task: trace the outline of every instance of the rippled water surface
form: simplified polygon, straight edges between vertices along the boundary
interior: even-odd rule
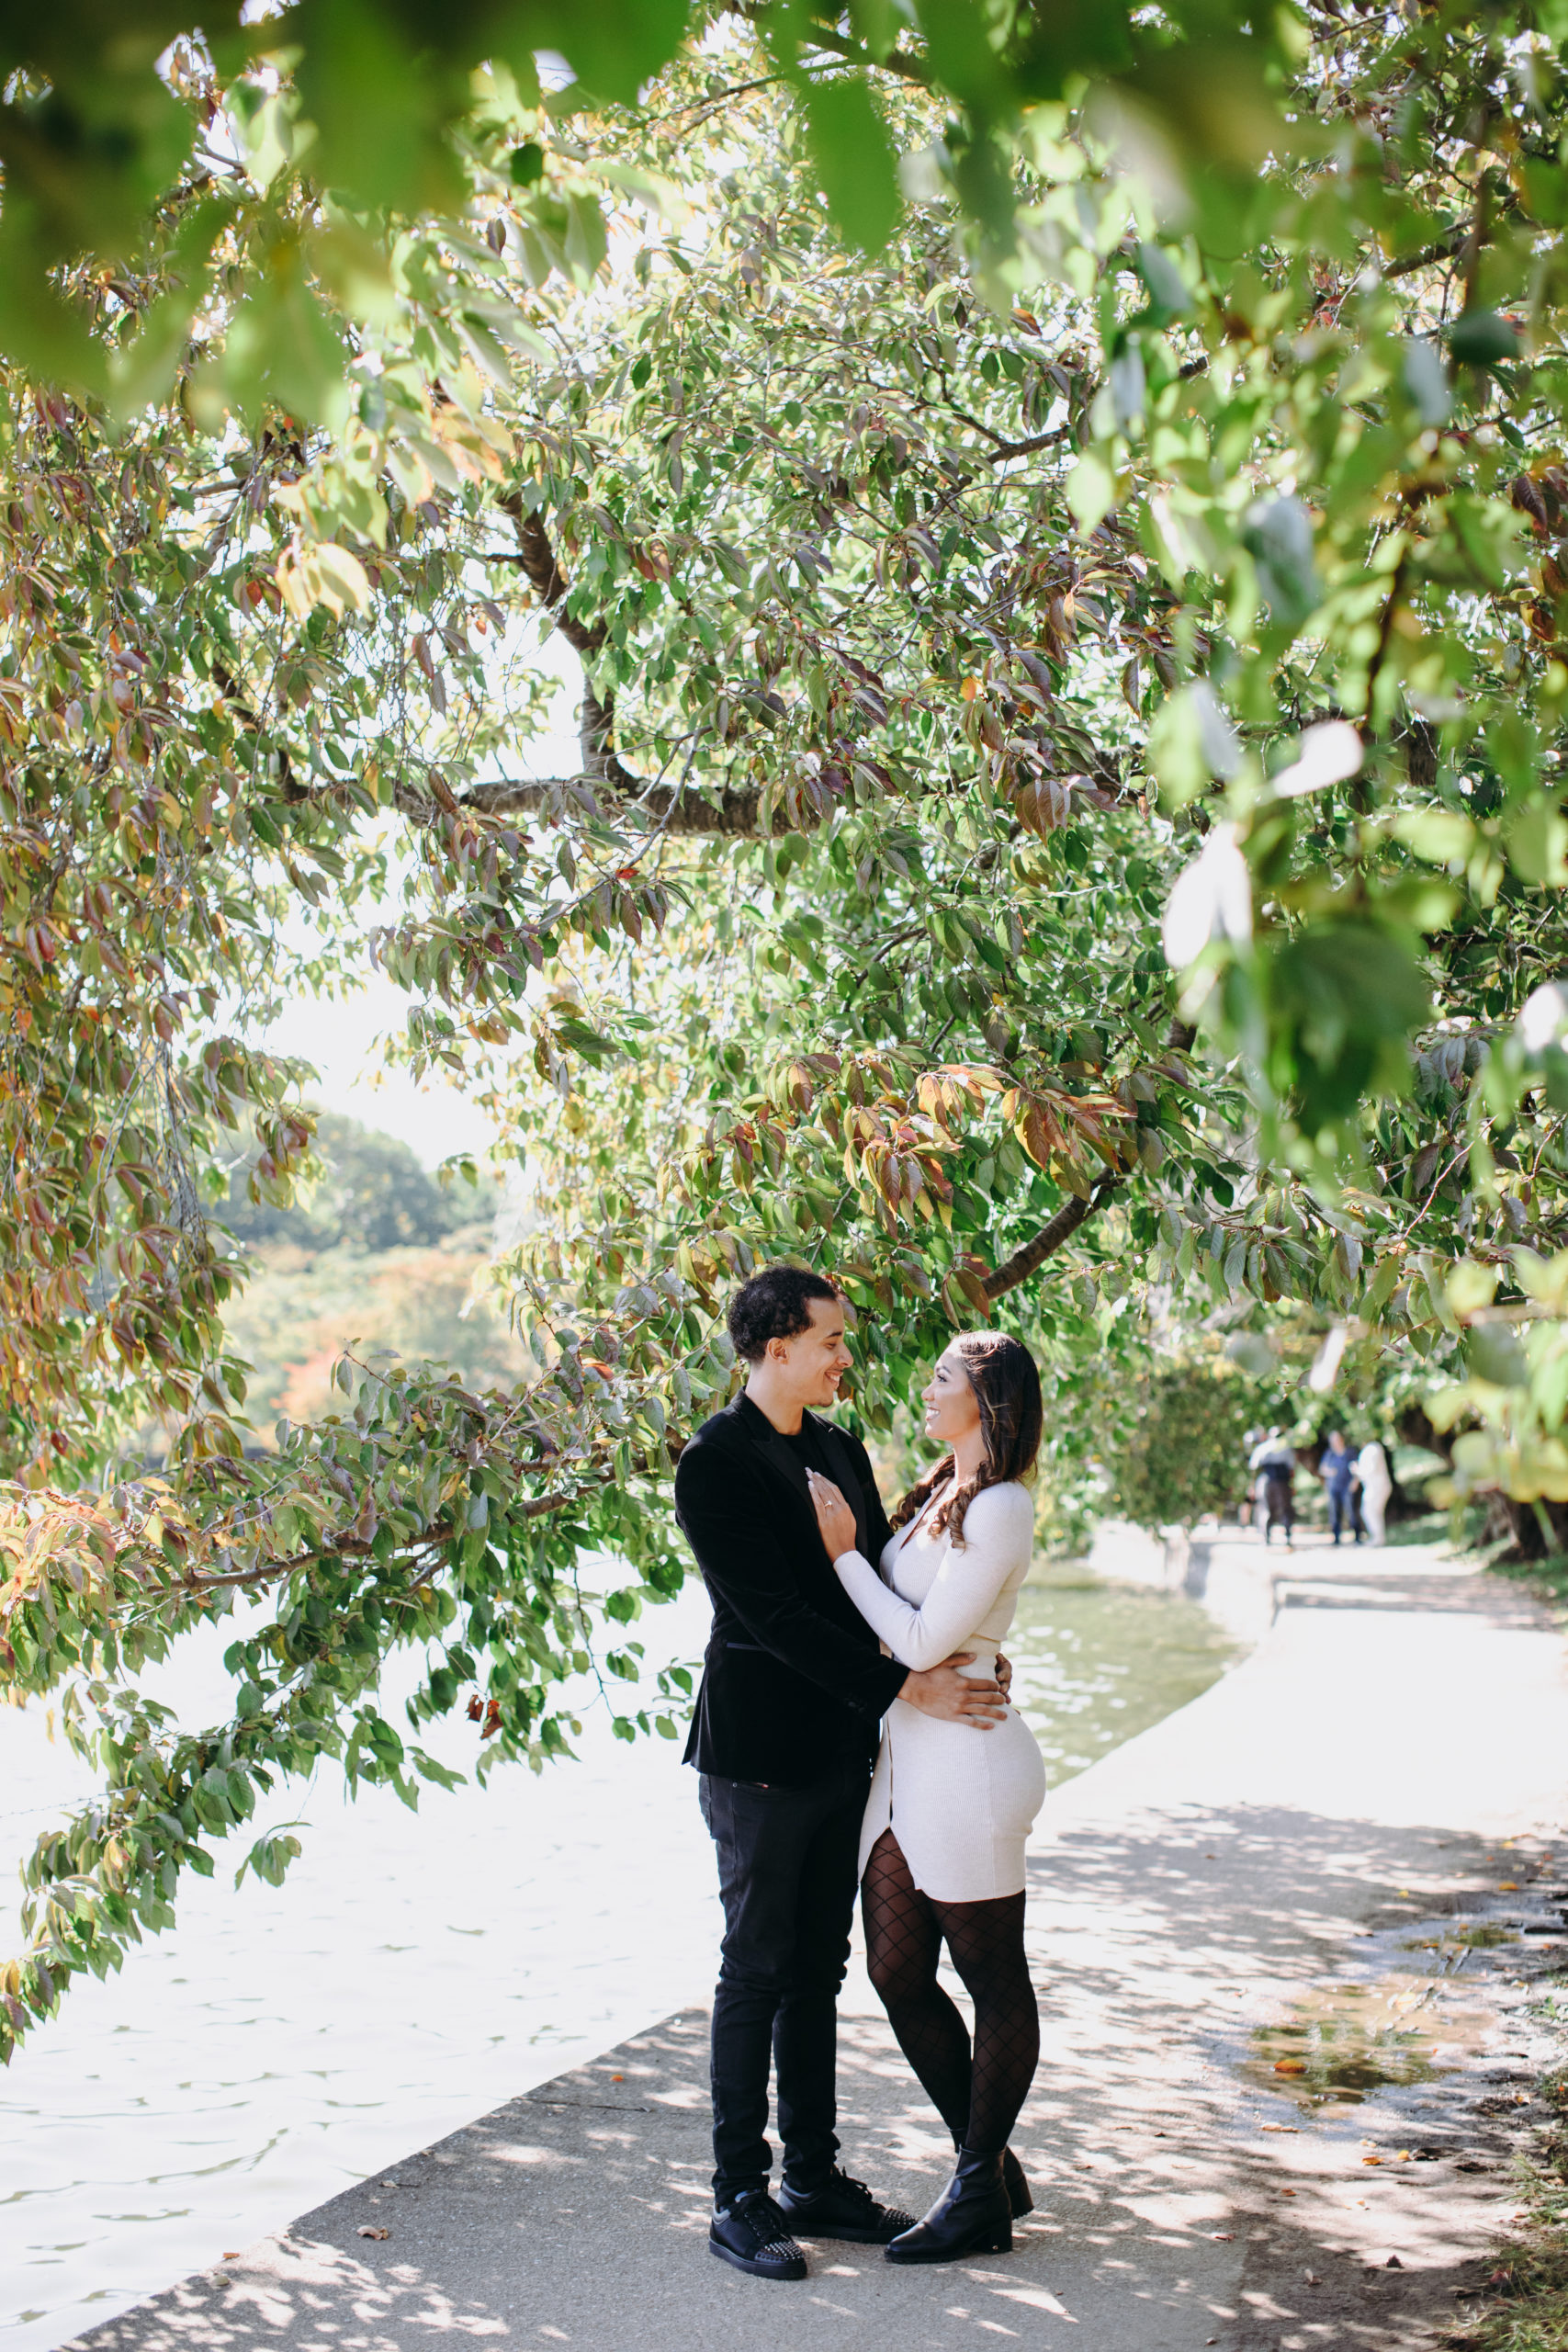
[[[40,2352],[254,2237],[709,1989],[719,1928],[710,1852],[676,1748],[662,1740],[621,1747],[588,1715],[578,1765],[499,1775],[487,1792],[425,1792],[417,1816],[380,1791],[346,1804],[330,1780],[286,1792],[257,1829],[300,1819],[304,1851],[281,1891],[231,1881],[241,1854],[223,1854],[214,1881],[189,1883],[176,1931],[133,1953],[119,1978],[77,1988],[0,2079],[0,2321],[12,2352]],[[1178,1598],[1099,1585],[1066,1572],[1026,1588],[1012,1639],[1021,1702],[1042,1740],[1053,1781],[1067,1777],[1209,1686],[1229,1653],[1199,1608]],[[41,1713],[0,1710],[0,1855],[6,1870],[86,1781],[70,1757],[49,1742]],[[191,1724],[210,1719],[221,1698],[226,1625],[198,1638],[157,1689]],[[697,1587],[637,1627],[652,1663],[694,1656],[705,1636],[706,1603]],[[434,1748],[461,1768],[472,1760],[471,1733],[455,1724]],[[15,1944],[14,1905],[0,1905],[0,1950]]]
[[[1070,1777],[1210,1688],[1235,1652],[1201,1607],[1179,1595],[1103,1583],[1070,1566],[1045,1572],[1024,1587],[1007,1649],[1016,1663],[1015,1699],[1041,1741],[1052,1786]]]

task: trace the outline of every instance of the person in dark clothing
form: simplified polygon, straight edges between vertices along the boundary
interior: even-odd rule
[[[1293,1550],[1293,1498],[1294,1452],[1277,1427],[1253,1451],[1249,1465],[1253,1475],[1258,1521],[1267,1547],[1275,1524],[1283,1525],[1287,1551]]]
[[[849,1956],[860,1834],[883,1715],[895,1697],[950,1721],[984,1725],[1005,1718],[999,1682],[962,1674],[967,1655],[918,1673],[889,1658],[841,1586],[823,1546],[807,1472],[814,1468],[840,1489],[855,1517],[861,1551],[876,1559],[892,1535],[863,1446],[808,1408],[832,1405],[849,1364],[843,1301],[822,1276],[774,1266],[748,1281],[730,1306],[729,1336],[750,1369],[746,1390],[698,1430],[682,1453],[675,1479],[676,1511],[713,1601],[714,1618],[685,1758],[698,1769],[702,1814],[716,1845],[726,1927],[711,2028],[715,2199],[709,2251],[762,2278],[803,2278],[807,2264],[790,2233],[883,2245],[913,2225],[913,2217],[883,2205],[836,2165],[836,2002]],[[772,2150],[765,2135],[771,2059],[784,2164],[778,2200],[770,2196]]]
[[[1350,1527],[1354,1542],[1359,1544],[1362,1539],[1355,1510],[1352,1489],[1356,1461],[1347,1447],[1343,1433],[1337,1430],[1330,1433],[1320,1468],[1328,1505],[1333,1543],[1339,1545],[1343,1527]]]

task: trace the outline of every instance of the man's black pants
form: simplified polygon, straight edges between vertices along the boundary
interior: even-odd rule
[[[857,1881],[858,1847],[870,1779],[870,1762],[851,1758],[807,1787],[766,1786],[705,1774],[699,1780],[703,1816],[716,1845],[726,1926],[713,2017],[711,2072],[716,2206],[769,2182],[773,2153],[766,2136],[770,2057],[773,2064],[784,2176],[791,2188],[808,2195],[826,2183],[836,2159],[836,2002],[847,1964]]]

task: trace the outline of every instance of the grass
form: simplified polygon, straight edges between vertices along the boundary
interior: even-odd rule
[[[1525,2249],[1512,2249],[1497,2265],[1482,2291],[1503,2299],[1473,2326],[1451,2336],[1450,2342],[1465,2352],[1568,2352],[1568,2248],[1532,2245]]]
[[[1490,2274],[1480,2290],[1490,2304],[1473,2323],[1451,2335],[1450,2342],[1465,2352],[1568,2352],[1568,2071],[1544,2077],[1538,2091],[1553,2111],[1553,2119],[1533,2157],[1520,2163],[1520,2197],[1529,2215],[1518,2240],[1499,2249]],[[1542,2013],[1560,2024],[1564,2021],[1562,2001],[1549,1997]],[[1568,1986],[1568,1978],[1557,1978],[1558,1986]]]
[[[1489,1572],[1507,1577],[1534,1589],[1559,1609],[1568,1611],[1568,1554],[1560,1554],[1535,1560],[1508,1563],[1495,1561],[1488,1564]]]

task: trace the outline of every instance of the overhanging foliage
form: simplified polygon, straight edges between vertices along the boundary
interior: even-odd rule
[[[1407,17],[1280,12],[1267,45],[1183,18],[1090,21],[1091,54],[1046,40],[1047,18],[728,12],[590,89],[586,50],[609,17],[525,30],[581,68],[564,98],[459,11],[446,65],[356,124],[333,113],[343,28],[390,17],[294,12],[304,57],[177,45],[164,69],[187,144],[158,164],[154,142],[94,184],[99,211],[50,213],[38,139],[117,103],[85,40],[8,85],[0,877],[6,1468],[0,1671],[23,1694],[67,1687],[103,1799],[38,1850],[28,1948],[0,1982],[9,2028],[47,2012],[67,1979],[164,1922],[182,1871],[253,1809],[278,1774],[335,1755],[411,1794],[442,1776],[380,1715],[377,1675],[390,1646],[423,1645],[417,1725],[474,1696],[488,1758],[556,1754],[570,1736],[561,1687],[682,1573],[666,1508],[672,1453],[732,1379],[721,1294],[765,1254],[831,1267],[862,1318],[855,1410],[889,1427],[915,1374],[956,1322],[1011,1319],[1040,1349],[1054,1389],[1054,1443],[1081,1446],[1086,1366],[1136,1360],[1149,1284],[1188,1318],[1338,1324],[1347,1377],[1391,1347],[1458,1377],[1497,1441],[1473,1475],[1568,1495],[1557,1338],[1568,1012],[1546,986],[1562,968],[1562,115],[1553,17],[1423,8]],[[513,1394],[471,1395],[429,1366],[345,1365],[343,1412],[256,1459],[222,1307],[238,1278],[213,1213],[249,1129],[258,1185],[285,1193],[309,1148],[299,1074],[254,1043],[268,1003],[354,967],[367,948],[411,996],[407,1052],[486,1093],[531,1168],[547,1214],[501,1275],[539,1366]],[[136,1696],[141,1660],[214,1610],[237,1611],[233,1716],[201,1735],[175,1732]],[[526,752],[547,696],[528,632],[547,620],[583,669],[581,750],[573,774],[533,775]],[[886,175],[847,173],[873,93],[909,196],[895,237]],[[157,1478],[132,1454],[149,1412],[171,1443]],[[288,1850],[269,1833],[252,1859],[276,1875]]]

